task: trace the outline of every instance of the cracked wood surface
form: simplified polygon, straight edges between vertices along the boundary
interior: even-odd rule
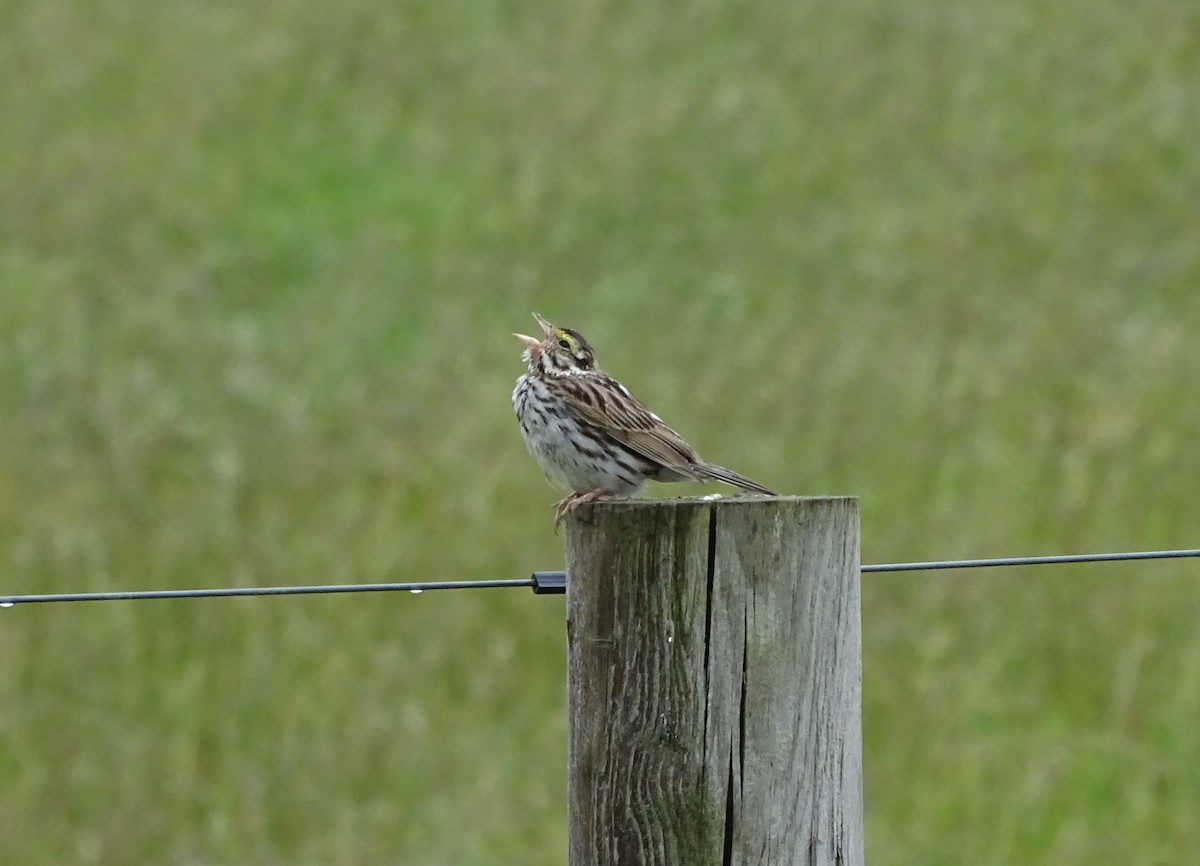
[[[566,540],[569,722],[569,866],[862,865],[861,673],[858,510],[856,499],[779,497],[738,500],[616,501],[582,507],[569,522]]]

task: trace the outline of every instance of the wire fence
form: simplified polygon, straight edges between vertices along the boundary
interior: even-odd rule
[[[0,595],[0,607],[9,608],[21,604],[65,602],[118,601],[168,599],[307,595],[376,592],[404,592],[420,594],[426,591],[497,588],[527,588],[540,595],[564,594],[566,590],[566,574],[562,571],[539,571],[524,579],[506,579],[443,581],[217,588],[10,595]],[[1034,566],[1125,561],[1200,558],[1200,549],[1168,550],[1056,555],[876,564],[861,566],[862,573],[904,572],[1015,566]]]

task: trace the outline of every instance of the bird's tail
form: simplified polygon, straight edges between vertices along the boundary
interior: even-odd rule
[[[754,481],[731,470],[717,465],[704,463],[696,468],[697,474],[703,479],[718,480],[745,490],[768,496],[773,496],[777,494]]]

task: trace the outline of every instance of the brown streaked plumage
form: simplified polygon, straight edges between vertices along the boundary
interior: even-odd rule
[[[543,331],[543,339],[516,334],[526,347],[523,357],[529,369],[518,381],[513,394],[513,403],[528,450],[552,481],[573,492],[556,505],[556,524],[579,505],[606,496],[638,493],[645,481],[718,480],[761,495],[774,495],[771,490],[731,470],[704,461],[686,441],[619,383],[598,368],[591,345],[576,331],[556,326],[534,313]]]

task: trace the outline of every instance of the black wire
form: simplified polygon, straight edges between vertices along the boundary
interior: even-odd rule
[[[432,590],[530,587],[536,594],[561,594],[565,592],[565,572],[559,571],[534,572],[531,578],[403,583],[384,583],[166,590],[42,594],[0,596],[0,607],[31,603],[263,596],[407,591],[414,594]],[[861,566],[862,573],[896,572],[1010,566],[1039,565],[1200,557],[1200,549],[1173,550],[1039,556],[881,564]]]
[[[963,568],[1058,564],[1179,558],[1200,557],[1200,549],[1174,550],[1038,556],[923,562],[897,563],[865,566],[861,569],[863,573],[884,572],[918,571]]]
[[[533,579],[498,580],[488,580],[400,583],[344,584],[324,585],[167,590],[99,592],[0,596],[0,606],[20,604],[68,601],[101,601],[229,597],[407,591],[414,594],[435,590],[450,589],[533,587]]]

